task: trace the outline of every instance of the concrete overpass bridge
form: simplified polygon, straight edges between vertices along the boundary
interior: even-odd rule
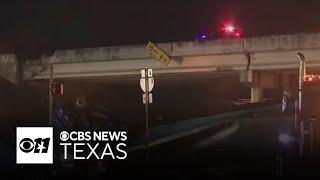
[[[290,94],[290,89],[295,85],[293,82],[299,65],[296,55],[298,51],[304,53],[307,59],[308,67],[316,68],[320,67],[320,33],[310,33],[306,34],[277,35],[238,39],[221,39],[203,42],[193,42],[195,41],[183,42],[159,43],[158,46],[169,54],[173,60],[166,68],[160,62],[154,59],[147,51],[144,45],[136,45],[113,47],[105,47],[64,50],[57,50],[50,56],[43,56],[38,59],[30,59],[19,66],[15,55],[0,55],[0,75],[11,82],[17,82],[19,75],[24,80],[37,80],[49,78],[49,66],[53,64],[53,77],[59,79],[92,78],[133,77],[139,77],[140,69],[147,68],[153,68],[155,75],[181,75],[190,74],[196,76],[199,74],[217,75],[234,73],[240,75],[240,80],[252,87],[252,102],[260,101],[263,95],[263,88],[281,88],[286,93]]]

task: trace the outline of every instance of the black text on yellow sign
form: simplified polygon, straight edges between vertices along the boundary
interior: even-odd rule
[[[170,59],[169,55],[168,55],[163,51],[160,49],[154,44],[152,42],[148,42],[147,47],[146,47],[149,53],[153,56],[163,64],[166,66],[170,63],[171,59]]]

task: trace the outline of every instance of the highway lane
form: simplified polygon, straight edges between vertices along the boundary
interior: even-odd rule
[[[277,136],[276,132],[283,122],[291,118],[289,117],[269,117],[265,118],[259,117],[244,118],[234,119],[236,123],[236,131],[218,140],[215,137],[220,127],[213,128],[201,133],[151,148],[148,161],[141,161],[144,157],[143,151],[139,156],[135,157],[131,153],[131,158],[128,162],[127,168],[131,169],[131,172],[137,175],[142,175],[147,177],[155,174],[166,177],[191,177],[195,178],[203,176],[210,177],[228,177],[251,176],[274,176],[275,161],[274,156],[277,149]],[[228,128],[233,128],[231,124]]]

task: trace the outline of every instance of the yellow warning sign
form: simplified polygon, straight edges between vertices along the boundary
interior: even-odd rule
[[[167,54],[156,46],[155,44],[149,41],[146,48],[147,48],[148,52],[163,64],[166,66],[170,63],[171,60],[168,54]]]

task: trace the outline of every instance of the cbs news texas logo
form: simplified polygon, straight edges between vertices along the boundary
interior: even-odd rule
[[[52,164],[53,162],[53,128],[51,127],[17,127],[16,132],[16,163],[19,164]]]

